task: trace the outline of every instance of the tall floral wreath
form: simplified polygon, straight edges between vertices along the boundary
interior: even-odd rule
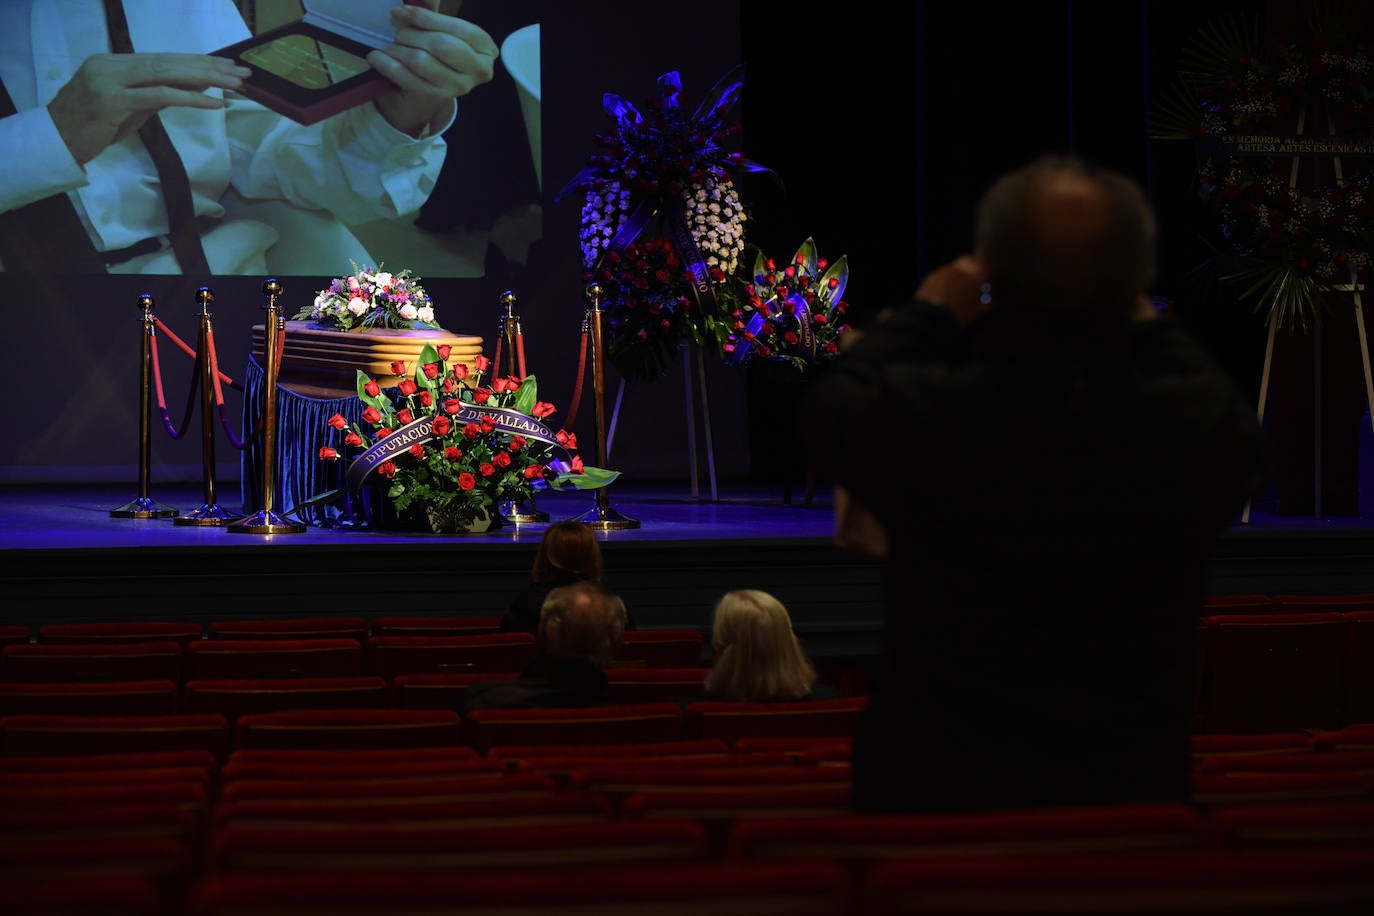
[[[1255,24],[1244,20],[1218,23],[1200,33],[1184,57],[1181,83],[1162,105],[1150,132],[1158,139],[1192,139],[1196,144],[1199,193],[1217,216],[1225,252],[1233,263],[1222,278],[1243,283],[1243,297],[1258,297],[1259,306],[1277,326],[1305,330],[1319,321],[1322,291],[1369,280],[1374,262],[1374,74],[1367,47],[1346,37],[1354,33],[1316,22],[1303,40],[1263,47]]]
[[[558,201],[577,189],[584,192],[580,237],[585,281],[600,283],[605,294],[601,306],[606,319],[608,360],[628,380],[645,381],[663,373],[685,337],[721,355],[738,292],[732,280],[745,244],[746,210],[734,181],[737,173],[768,171],[730,149],[741,131],[733,117],[742,90],[742,65],[723,76],[689,114],[678,71],[668,72],[657,78],[658,95],[647,100],[645,113],[617,94],[603,95],[603,110],[615,123],[614,132],[595,137],[600,151],[588,158],[586,167],[556,195]]]

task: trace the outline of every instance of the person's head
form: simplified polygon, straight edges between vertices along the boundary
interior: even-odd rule
[[[816,673],[794,633],[789,613],[779,600],[764,590],[744,589],[727,592],[715,605],[712,634],[713,664],[705,682],[705,691],[713,696],[735,701],[800,699],[810,692],[816,680]]]
[[[584,579],[595,582],[602,582],[603,574],[602,556],[595,530],[589,525],[574,518],[551,523],[544,531],[532,567],[532,578],[535,582],[555,585]]]
[[[1109,326],[1125,324],[1154,279],[1156,251],[1156,220],[1140,185],[1123,174],[1087,163],[1077,157],[1046,155],[1003,175],[983,195],[976,210],[976,253],[991,287],[993,309],[1021,312],[1033,317]]]
[[[601,668],[609,666],[620,644],[627,620],[627,610],[621,598],[598,583],[587,579],[553,588],[543,602],[536,636],[540,650],[546,655],[581,658]]]

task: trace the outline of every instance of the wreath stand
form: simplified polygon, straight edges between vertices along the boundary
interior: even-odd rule
[[[693,364],[700,393],[700,417],[705,443],[706,460],[711,502],[718,502],[718,495],[709,401],[706,380],[704,358],[700,347],[688,338],[683,338],[679,345],[683,376],[691,490],[691,499],[700,499],[699,466],[697,436],[698,413],[693,393]],[[611,453],[618,417],[627,386],[625,379],[621,378],[618,385],[606,443],[607,461]]]
[[[1313,396],[1314,400],[1313,425],[1314,517],[1322,517],[1322,420],[1321,415],[1322,393],[1321,328],[1318,322],[1313,329]],[[1367,405],[1374,426],[1374,378],[1371,374],[1371,362],[1362,306],[1361,292],[1364,288],[1352,266],[1349,283],[1325,287],[1324,291],[1331,292],[1350,293],[1355,313]],[[1268,322],[1268,331],[1257,412],[1258,421],[1262,424],[1264,419],[1277,325],[1272,310]],[[1290,166],[1289,187],[1296,188],[1300,159],[1299,154],[1294,153]],[[1337,154],[1332,161],[1337,187],[1345,187],[1341,159]],[[1297,136],[1301,137],[1304,132],[1306,112],[1300,112],[1297,124]],[[1249,524],[1252,503],[1247,502],[1242,514],[1241,524]],[[1328,118],[1329,133],[1334,136],[1336,132],[1334,120]]]

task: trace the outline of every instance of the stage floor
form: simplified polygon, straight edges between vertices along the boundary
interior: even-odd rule
[[[135,485],[0,486],[0,583],[4,596],[0,622],[26,624],[138,619],[259,619],[342,614],[497,615],[526,580],[544,523],[508,525],[496,532],[469,536],[441,536],[343,528],[310,528],[300,533],[261,535],[231,532],[223,526],[178,525],[171,519],[114,519],[109,513],[138,496]],[[801,636],[815,654],[873,653],[881,630],[882,602],[879,564],[841,551],[833,544],[833,504],[829,488],[819,488],[808,505],[804,492],[754,482],[720,481],[713,497],[708,482],[662,482],[618,481],[607,493],[607,506],[639,526],[601,532],[608,582],[624,596],[641,627],[708,627],[713,602],[728,589],[748,587],[772,591],[787,604]],[[1321,518],[1273,515],[1257,504],[1247,524],[1235,523],[1223,536],[1211,586],[1213,594],[1341,594],[1374,591],[1374,521],[1353,517]],[[583,516],[598,506],[594,492],[541,494],[538,506],[554,520]],[[186,514],[205,504],[201,484],[153,485],[151,497]],[[217,485],[218,504],[227,511],[240,511],[237,480]]]

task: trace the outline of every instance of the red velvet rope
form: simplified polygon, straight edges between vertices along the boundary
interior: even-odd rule
[[[213,338],[213,332],[209,331],[206,336],[217,409],[221,424],[232,445],[238,450],[243,450],[261,435],[264,417],[259,417],[257,425],[251,434],[243,440],[239,439],[229,422],[225,407],[221,378],[227,378],[218,369],[217,353]],[[284,347],[285,334],[278,335],[276,359],[279,366]]]
[[[185,414],[180,431],[173,425],[166,405],[164,388],[161,376],[157,342],[157,334],[152,334],[151,339],[151,362],[154,379],[157,401],[163,424],[171,438],[175,440],[182,438],[188,430],[199,382],[201,359],[192,352],[196,367],[194,371]],[[162,325],[155,318],[155,324]]]
[[[178,337],[159,319],[154,316],[153,320],[156,326],[164,332],[181,350],[194,359],[197,355],[195,350]],[[221,373],[218,377],[237,391],[243,391],[242,385],[228,376]]]
[[[522,332],[516,331],[515,339],[517,354],[517,364],[519,377],[523,380],[527,375],[524,347],[523,346],[523,336]]]
[[[589,330],[583,330],[579,350],[578,367],[572,400],[564,425],[565,429],[571,430],[575,423],[576,417],[580,404],[584,380],[589,334]]]

